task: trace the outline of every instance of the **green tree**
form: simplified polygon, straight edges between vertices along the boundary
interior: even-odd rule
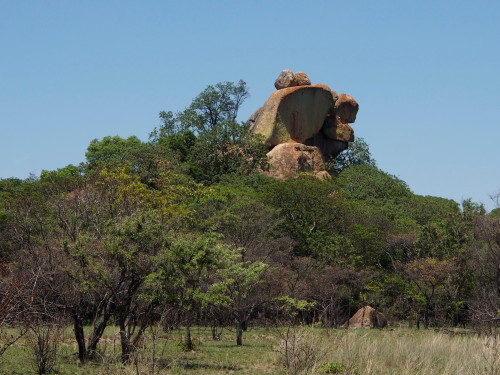
[[[446,302],[445,293],[445,286],[456,270],[456,266],[452,262],[433,258],[423,258],[411,262],[401,267],[408,282],[407,294],[412,300],[417,311],[417,328],[422,317],[426,329],[430,326],[432,316],[436,313],[438,303],[442,305]]]
[[[455,201],[448,199],[438,197],[414,195],[407,203],[406,209],[411,217],[420,225],[426,225],[433,222],[438,222],[452,215],[459,213],[459,205]]]
[[[451,210],[439,220],[432,221],[422,226],[421,230],[416,242],[420,257],[435,257],[441,259],[449,259],[464,254],[466,251],[469,243],[473,240],[474,234],[474,222],[477,217],[483,216],[486,212],[482,205],[475,203],[469,199],[462,202],[462,210]]]
[[[476,281],[473,286],[474,290],[469,296],[470,310],[470,316],[475,324],[484,328],[489,328],[493,332],[495,328],[498,328],[500,321],[500,218],[496,216],[487,215],[489,216],[477,216],[474,222],[474,228],[475,238],[470,244],[470,256],[467,260],[468,265],[474,274]]]
[[[287,235],[295,241],[294,254],[304,256],[316,256],[323,251],[324,240],[331,234],[342,230],[343,202],[342,198],[337,194],[334,184],[330,181],[322,181],[310,176],[303,176],[298,178],[283,181],[277,180],[268,186],[265,195],[266,201],[278,210],[282,219],[281,226]]]
[[[203,134],[214,130],[222,124],[231,124],[236,123],[238,112],[244,102],[249,96],[246,84],[242,79],[236,84],[229,82],[223,82],[208,86],[204,91],[194,98],[190,106],[186,110],[176,115],[183,129],[192,129],[199,134]]]
[[[144,333],[152,320],[154,309],[158,303],[158,300],[146,298],[145,281],[159,268],[155,258],[163,250],[166,239],[166,230],[158,211],[148,210],[142,211],[124,219],[112,227],[105,239],[104,245],[107,267],[107,284],[112,284],[108,291],[113,297],[113,313],[120,329],[121,352],[122,363],[128,363]]]
[[[345,170],[339,176],[336,181],[342,194],[349,200],[362,200],[366,201],[381,200],[398,200],[410,198],[413,194],[405,182],[394,176],[382,171],[373,165],[359,164]]]
[[[106,136],[101,140],[95,139],[91,141],[87,149],[86,157],[89,168],[94,168],[105,165],[122,164],[130,163],[135,164],[135,158],[142,150],[143,143],[138,138],[134,136],[125,139],[118,136]],[[132,167],[137,167],[137,165],[132,165]]]
[[[237,117],[239,109],[249,95],[245,82],[240,80],[237,84],[226,82],[210,85],[194,99],[189,107],[175,115],[171,112],[160,111],[162,125],[151,133],[150,142],[175,150],[180,154],[180,158],[187,163],[189,174],[197,180],[210,184],[216,182],[224,175],[235,173],[240,174],[249,174],[259,168],[267,168],[267,150],[260,137],[249,132],[247,124],[237,123]]]
[[[376,166],[376,161],[372,157],[368,145],[363,138],[358,137],[352,142],[351,142],[346,150],[342,152],[335,158],[329,162],[329,167],[338,173],[349,167],[356,165],[365,165]]]
[[[264,272],[268,269],[268,265],[262,262],[240,262],[234,263],[228,267],[219,271],[220,282],[214,285],[214,289],[226,297],[226,301],[224,302],[224,306],[229,309],[235,321],[236,335],[236,345],[242,345],[243,333],[247,328],[248,321],[258,304],[265,301],[260,301],[254,294],[259,285],[264,281]]]
[[[282,221],[276,209],[262,200],[262,196],[253,189],[247,186],[238,186],[219,183],[221,184],[212,185],[208,194],[196,202],[192,208],[195,213],[196,220],[192,223],[192,227],[199,231],[213,231],[222,234],[225,242],[241,250],[242,260],[262,260],[268,258],[270,254],[288,246],[289,242],[280,228]],[[238,178],[233,175],[232,182],[235,183]]]
[[[173,238],[167,243],[163,251],[158,255],[157,262],[159,267],[158,271],[150,276],[149,281],[151,293],[166,302],[179,307],[187,313],[185,349],[191,351],[194,347],[191,335],[191,324],[195,314],[202,308],[211,304],[216,305],[224,304],[227,300],[219,287],[213,288],[220,280],[220,271],[228,268],[235,259],[236,254],[231,248],[220,241],[219,236],[210,233],[205,235],[185,235],[181,237]]]
[[[79,180],[82,175],[82,171],[80,167],[70,164],[66,166],[53,171],[43,170],[40,175],[40,181],[43,183],[57,185],[65,189],[70,190],[72,186],[71,185],[72,182]]]
[[[129,170],[140,177],[142,182],[154,187],[154,180],[160,178],[162,174],[165,170],[179,171],[178,164],[178,156],[171,149],[152,143],[144,143],[134,136],[125,139],[118,136],[112,137],[108,136],[100,140],[96,139],[92,140],[88,147],[86,154],[87,163],[84,166],[87,172],[98,171],[104,167],[113,168],[120,166],[127,166]]]

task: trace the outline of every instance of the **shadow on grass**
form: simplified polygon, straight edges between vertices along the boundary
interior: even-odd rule
[[[216,348],[226,348],[224,349],[231,348],[266,348],[270,345],[256,343],[252,343],[240,345],[237,345],[233,343],[214,343],[209,346]]]
[[[196,363],[176,363],[175,367],[179,367],[185,370],[203,370],[226,371],[237,371],[243,369],[240,367],[236,366],[220,365],[216,365],[204,363],[198,363],[194,362]]]

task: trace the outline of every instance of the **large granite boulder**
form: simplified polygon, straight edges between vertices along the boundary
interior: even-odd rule
[[[309,146],[299,143],[284,143],[276,146],[268,153],[270,168],[266,173],[274,178],[285,179],[297,176],[297,172],[308,172],[322,178],[330,177],[324,169],[324,163],[322,155],[319,149],[313,146]]]
[[[365,306],[360,309],[346,322],[342,326],[345,328],[386,328],[388,324],[386,317],[380,312],[370,306]]]
[[[326,117],[333,105],[333,97],[330,88],[325,85],[318,85],[298,86],[281,89],[273,92],[262,108],[257,111],[250,117],[249,121],[252,125],[251,129],[255,133],[262,134],[267,144],[272,147],[282,143],[292,142],[304,143],[306,139],[310,138],[317,134],[322,127]]]

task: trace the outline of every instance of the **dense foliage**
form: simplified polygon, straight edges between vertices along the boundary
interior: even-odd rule
[[[364,141],[338,160],[339,176],[325,182],[306,175],[280,182],[257,172],[266,168],[265,146],[235,119],[247,93],[245,82],[210,85],[183,112],[160,112],[161,126],[153,131],[148,143],[135,138],[108,137],[90,142],[84,164],[43,172],[39,178],[0,180],[0,325],[20,327],[69,319],[73,325],[81,362],[94,357],[106,325],[119,325],[123,361],[127,363],[149,324],[163,318],[165,326],[182,325],[187,327],[185,348],[193,348],[188,327],[197,323],[209,325],[217,337],[217,327],[236,323],[236,342],[242,344],[242,334],[251,319],[287,318],[279,300],[303,301],[293,306],[301,320],[338,326],[358,308],[367,303],[381,310],[392,320],[406,320],[425,327],[447,324],[499,324],[500,288],[500,217],[495,210],[488,216],[482,206],[468,200],[461,205],[447,199],[415,195],[403,181],[377,168]],[[0,350],[11,343],[6,340]]]

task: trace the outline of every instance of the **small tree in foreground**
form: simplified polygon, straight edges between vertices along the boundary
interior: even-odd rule
[[[229,309],[235,321],[236,335],[236,345],[242,345],[243,333],[247,329],[248,321],[254,310],[261,301],[253,295],[257,287],[263,280],[263,276],[268,267],[265,263],[259,262],[249,263],[251,262],[237,262],[225,269],[220,270],[219,276],[222,280],[218,284],[214,285],[214,289],[221,293],[225,298],[224,306]]]
[[[219,281],[218,274],[219,270],[227,268],[235,257],[234,251],[228,246],[222,243],[214,233],[201,236],[187,235],[177,238],[171,239],[157,259],[159,267],[158,271],[149,277],[149,281],[152,297],[167,303],[180,307],[187,313],[186,330],[186,337],[184,345],[185,350],[194,350],[194,344],[191,335],[191,325],[196,313],[203,307],[212,304],[218,305],[222,303],[224,299],[223,295],[213,289],[213,285]]]

